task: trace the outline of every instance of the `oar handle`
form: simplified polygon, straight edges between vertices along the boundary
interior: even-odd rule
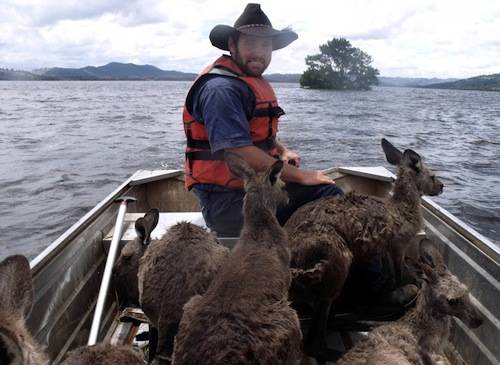
[[[115,202],[119,202],[120,204],[114,230],[113,236],[109,250],[103,275],[99,292],[99,294],[95,310],[88,342],[89,346],[94,345],[97,341],[101,321],[112,272],[113,267],[121,238],[122,237],[123,225],[128,204],[137,201],[134,197],[123,196],[116,199]]]

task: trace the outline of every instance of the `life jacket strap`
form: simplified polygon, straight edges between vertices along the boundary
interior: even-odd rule
[[[276,107],[263,108],[255,109],[253,113],[253,117],[266,117],[270,116],[278,118],[285,114],[284,110],[280,107],[278,106],[274,106]]]
[[[210,151],[204,150],[206,151],[193,151],[187,152],[185,153],[186,159],[190,160],[188,161],[199,160],[211,161],[218,160],[223,161],[224,159],[224,151],[222,150],[212,153]]]
[[[187,141],[187,147],[196,149],[207,150],[211,150],[210,146],[209,141],[203,140],[197,140],[192,138],[188,138]],[[255,144],[253,145],[265,151],[269,151],[275,148],[276,147],[276,143],[274,138],[267,138],[267,139],[253,143]]]

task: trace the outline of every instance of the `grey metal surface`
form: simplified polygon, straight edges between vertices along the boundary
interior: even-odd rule
[[[62,353],[75,346],[86,344],[92,311],[96,301],[101,276],[104,269],[106,250],[103,244],[104,232],[109,231],[116,216],[118,206],[113,204],[114,199],[129,190],[129,179],[110,194],[31,262],[32,273],[35,292],[34,307],[27,321],[28,328],[46,350],[53,361],[62,358]],[[114,306],[114,296],[109,296],[105,310],[107,314]],[[105,328],[110,323],[104,323],[100,328]]]
[[[105,303],[109,288],[111,279],[112,271],[118,250],[123,231],[123,224],[127,208],[128,201],[125,198],[120,204],[115,225],[115,230],[107,257],[104,272],[102,278],[95,310],[89,337],[88,344],[89,346],[96,345],[101,321],[105,306]]]
[[[482,326],[472,331],[456,319],[452,331],[452,342],[455,348],[467,364],[487,365],[500,364],[500,348],[498,344],[500,340],[500,269],[499,262],[480,249],[486,245],[477,245],[461,233],[469,228],[464,224],[460,226],[460,232],[454,228],[449,219],[448,214],[443,214],[442,208],[438,210],[424,209],[424,216],[426,223],[427,236],[440,245],[448,267],[462,282],[468,286],[476,306],[482,314],[485,320]],[[460,223],[456,218],[454,223]]]

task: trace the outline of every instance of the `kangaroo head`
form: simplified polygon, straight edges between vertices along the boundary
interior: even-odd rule
[[[24,256],[18,255],[8,257],[0,263],[0,364],[10,365],[39,364],[45,364],[47,361],[41,349],[28,332],[25,327],[25,319],[30,313],[33,303],[33,298],[34,294],[31,274],[28,260]]]
[[[288,196],[285,189],[285,184],[280,178],[284,165],[283,161],[277,160],[266,170],[262,172],[257,172],[249,166],[247,162],[237,155],[233,153],[225,152],[225,159],[229,167],[232,174],[241,179],[244,180],[246,193],[245,200],[260,200],[271,212],[275,212],[278,206],[288,204]]]
[[[113,281],[117,289],[119,299],[121,304],[133,303],[138,303],[138,291],[137,274],[139,266],[139,260],[143,255],[151,240],[150,236],[152,232],[158,224],[159,216],[159,210],[155,208],[151,208],[143,217],[137,219],[135,223],[136,239],[125,244],[117,260],[113,269]]]
[[[422,277],[430,287],[431,291],[431,302],[433,307],[443,314],[457,317],[470,327],[475,328],[482,324],[482,316],[473,304],[467,288],[458,278],[449,272],[440,253],[433,243],[427,239],[423,239],[420,243],[420,266],[422,270]]]
[[[120,255],[119,260],[124,262],[128,261],[138,255],[140,256],[136,258],[140,258],[149,244],[151,240],[150,236],[152,232],[158,224],[159,216],[159,210],[156,208],[152,208],[142,217],[137,219],[135,223],[136,239],[127,243],[123,248]]]
[[[432,196],[439,195],[443,190],[444,185],[435,175],[423,162],[419,154],[412,150],[408,149],[402,152],[385,139],[383,137],[382,142],[382,147],[386,156],[387,161],[391,164],[396,165],[412,174],[415,184],[421,195],[428,195]]]

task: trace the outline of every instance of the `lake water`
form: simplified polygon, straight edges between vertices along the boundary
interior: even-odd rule
[[[22,253],[32,258],[138,169],[163,169],[182,168],[184,143],[180,112],[190,82],[18,82],[2,81],[0,85],[0,258],[13,253]],[[276,92],[287,114],[281,119],[280,140],[303,157],[303,167],[321,169],[333,166],[380,165],[390,168],[380,148],[380,138],[385,137],[401,148],[412,148],[419,152],[445,183],[445,192],[434,200],[496,243],[500,242],[500,93],[472,91],[458,91],[403,88],[380,88],[367,92],[337,92],[300,89],[297,84],[275,84]]]

